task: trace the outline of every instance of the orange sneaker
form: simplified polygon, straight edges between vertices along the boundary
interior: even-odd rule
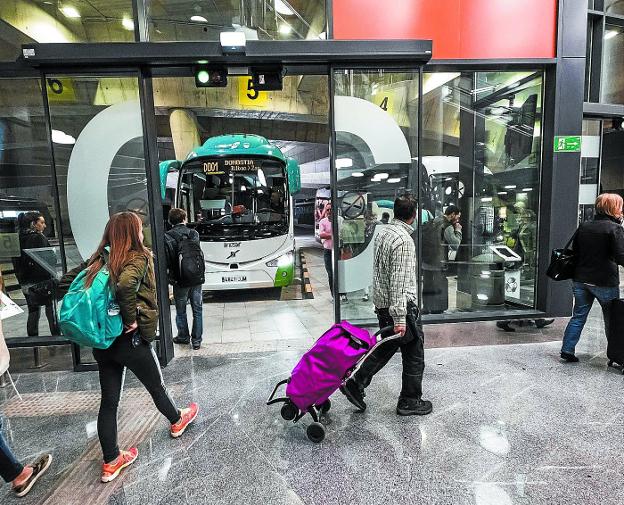
[[[180,420],[176,423],[171,425],[170,433],[173,438],[177,438],[181,436],[185,431],[189,424],[193,422],[197,416],[199,408],[197,403],[191,403],[189,407],[181,410],[181,416]]]
[[[103,464],[102,471],[101,481],[105,483],[110,482],[116,478],[121,472],[125,468],[134,463],[138,455],[138,449],[133,447],[126,451],[120,451],[120,455],[112,462]]]

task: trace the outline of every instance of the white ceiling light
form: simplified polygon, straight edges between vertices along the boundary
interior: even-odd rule
[[[126,17],[125,16],[122,20],[122,24],[125,29],[129,31],[133,31],[134,29],[134,23],[130,18]]]
[[[521,191],[526,192],[534,191],[533,190],[533,188],[525,188]]]
[[[336,167],[339,168],[348,168],[353,166],[353,160],[350,158],[340,158],[336,159]]]
[[[352,172],[351,176],[354,177],[363,177],[364,175],[364,173],[360,172]]]
[[[389,174],[387,173],[385,173],[381,172],[383,173],[378,173],[374,176],[377,178],[381,180],[384,180],[389,178]]]
[[[505,191],[501,191],[501,192],[496,193],[499,195],[505,195],[509,194]]]
[[[69,135],[62,131],[52,129],[52,139],[53,143],[67,145],[72,145],[76,142],[75,138]]]
[[[620,32],[616,30],[607,30],[604,37],[605,40],[608,40],[615,37],[620,34]]]
[[[485,202],[491,202],[493,200],[492,197],[484,197],[480,199],[482,200],[480,201]]]
[[[192,16],[191,16],[190,20],[196,22],[200,22],[207,23],[208,21],[205,17],[198,15],[194,15]]]
[[[401,180],[401,178],[391,178],[387,179],[387,182],[392,184],[397,183],[399,183]]]
[[[275,0],[275,8],[276,12],[282,15],[289,16],[293,15],[294,11],[282,0]]]
[[[503,188],[508,189],[516,189],[517,186],[515,185],[507,185]]]
[[[289,24],[283,23],[285,24],[281,24],[279,28],[279,33],[283,35],[288,35],[292,32],[292,28]]]
[[[61,11],[66,17],[75,19],[81,17],[80,13],[78,11],[75,7],[66,5],[60,8]]]

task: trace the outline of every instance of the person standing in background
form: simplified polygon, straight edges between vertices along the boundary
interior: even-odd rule
[[[50,247],[50,243],[44,233],[47,226],[44,216],[38,212],[27,212],[18,218],[20,248],[22,252],[16,263],[16,275],[26,300],[28,308],[27,331],[27,336],[39,336],[39,322],[42,306],[45,306],[45,312],[51,334],[59,335],[56,313],[54,305],[54,280],[49,272],[34,260],[25,250],[35,250]],[[45,252],[51,255],[50,261],[57,262],[53,251]]]
[[[332,208],[331,204],[327,204],[325,208],[325,217],[323,217],[319,223],[319,236],[323,245],[324,259],[324,263],[328,278],[330,292],[332,297],[334,296],[333,289],[333,244],[332,221]]]
[[[191,342],[193,350],[199,350],[201,346],[203,330],[202,295],[203,276],[205,268],[204,258],[201,252],[199,232],[187,226],[187,213],[181,208],[172,208],[169,212],[168,217],[169,223],[174,227],[165,233],[165,243],[167,255],[167,261],[169,280],[172,285],[176,309],[176,316],[177,336],[173,339],[174,343],[187,345]],[[191,262],[192,266],[202,267],[195,273],[200,274],[191,286],[186,284],[180,271],[186,256],[194,256],[195,260]],[[192,331],[189,336],[189,329],[186,311],[189,300],[191,305],[193,317]],[[184,244],[183,250],[180,245]]]

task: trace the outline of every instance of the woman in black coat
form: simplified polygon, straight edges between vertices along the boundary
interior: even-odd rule
[[[58,335],[57,321],[54,306],[54,298],[53,294],[54,282],[51,274],[23,250],[28,249],[37,249],[50,247],[50,243],[43,233],[46,228],[45,216],[38,212],[27,212],[19,218],[19,234],[20,248],[22,252],[16,267],[16,275],[24,293],[28,308],[27,336],[37,336],[39,332],[39,323],[41,307],[45,305],[45,311],[49,326],[52,335]]]
[[[618,265],[624,266],[624,230],[622,226],[623,210],[623,199],[620,195],[604,193],[598,197],[595,204],[596,215],[593,220],[581,224],[574,238],[573,245],[575,256],[575,270],[573,279],[574,311],[565,331],[561,351],[561,358],[568,362],[578,362],[575,349],[595,298],[601,304],[607,336],[609,332],[609,313],[612,300],[619,298],[619,272]]]

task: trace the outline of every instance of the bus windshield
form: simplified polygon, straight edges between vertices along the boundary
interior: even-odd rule
[[[289,203],[287,182],[284,164],[276,160],[266,159],[213,158],[193,160],[183,166],[179,181],[179,206],[185,209],[189,217],[189,221],[199,233],[201,240],[208,241],[252,240],[288,234],[288,221]]]

